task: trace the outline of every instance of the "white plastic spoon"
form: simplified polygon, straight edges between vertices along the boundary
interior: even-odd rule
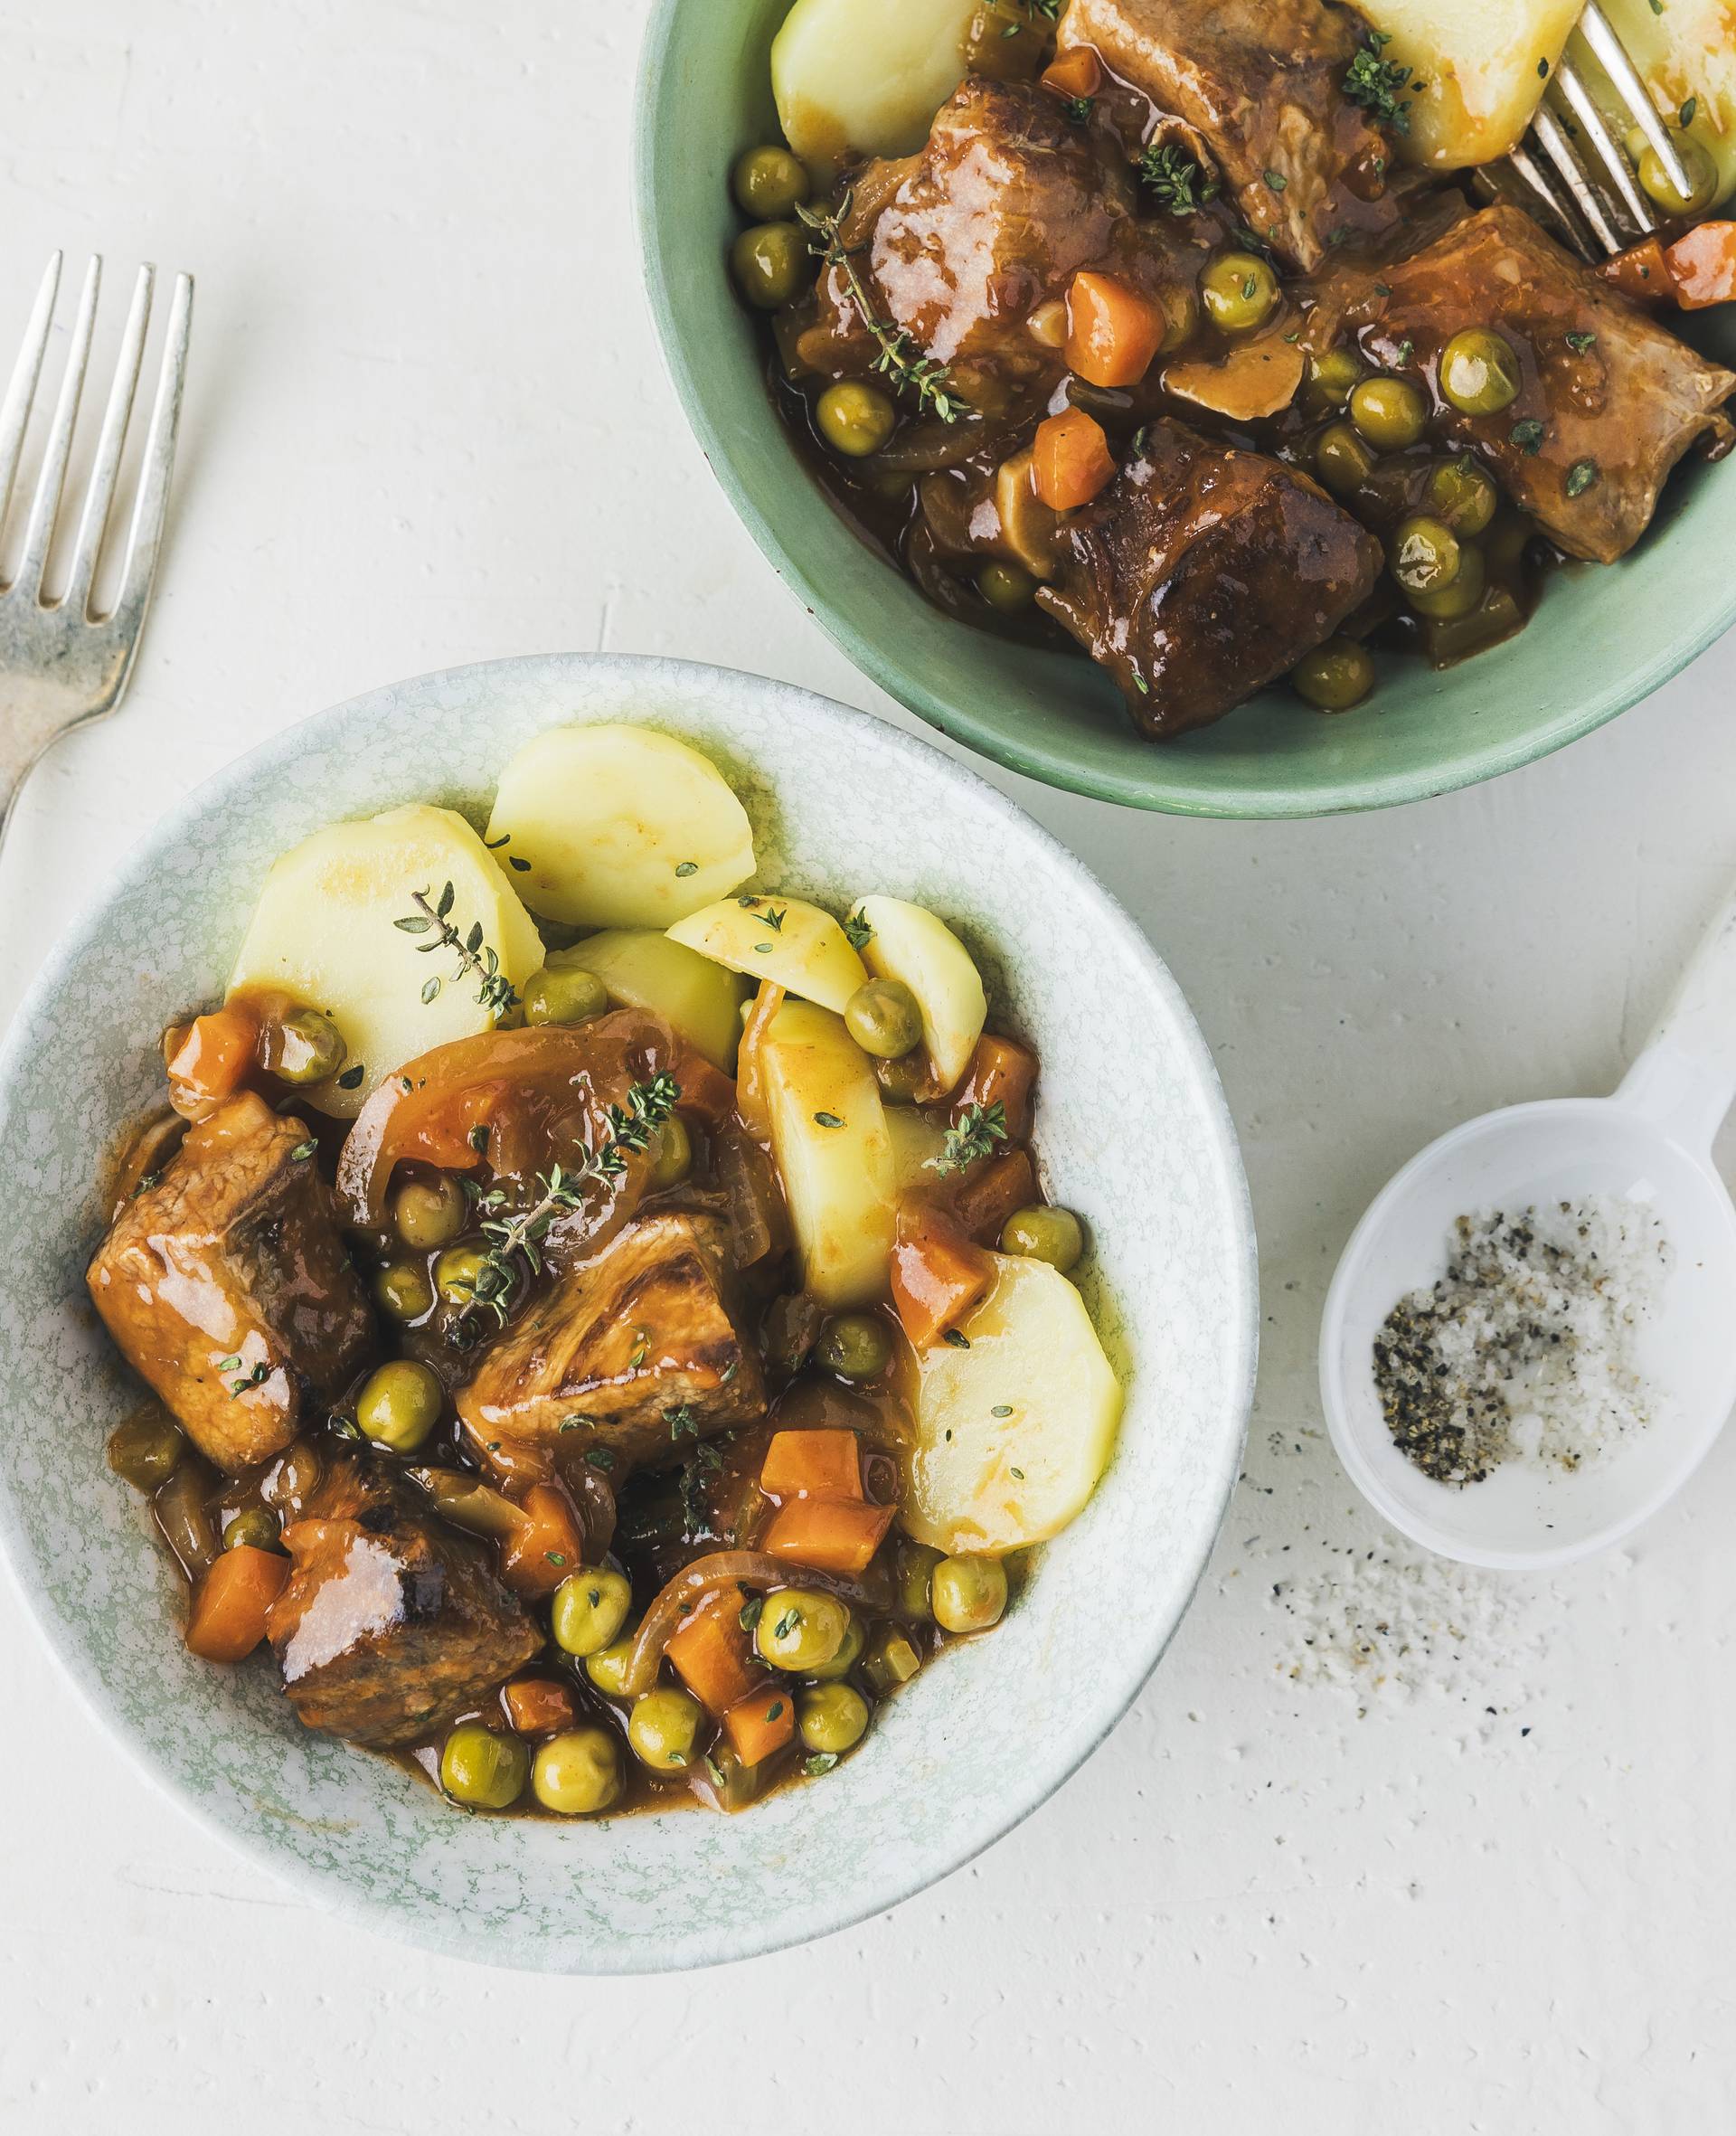
[[[1533,1571],[1591,1554],[1634,1529],[1678,1491],[1707,1452],[1736,1403],[1736,1206],[1712,1163],[1712,1142],[1736,1094],[1736,895],[1697,947],[1671,1004],[1613,1098],[1529,1102],[1477,1119],[1439,1139],[1401,1170],[1371,1205],[1347,1244],[1327,1295],[1321,1336],[1321,1394],[1334,1444],[1351,1478],[1386,1520],[1436,1552],[1478,1565]],[[1511,1460],[1477,1483],[1458,1489],[1434,1481],[1396,1449],[1383,1420],[1373,1373],[1375,1334],[1400,1296],[1441,1275],[1458,1214],[1496,1209],[1516,1217],[1528,1207],[1591,1195],[1622,1196],[1656,1212],[1675,1255],[1659,1305],[1637,1344],[1637,1365],[1655,1394],[1651,1422],[1607,1457],[1571,1473]]]

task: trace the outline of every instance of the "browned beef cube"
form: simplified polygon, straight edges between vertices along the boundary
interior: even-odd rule
[[[322,1482],[304,1513],[283,1535],[295,1567],[267,1622],[288,1697],[304,1724],[365,1744],[409,1742],[481,1701],[494,1686],[539,1650],[542,1637],[494,1573],[486,1546],[441,1524],[412,1488],[381,1464],[356,1460],[339,1462]]]
[[[1064,295],[1073,272],[1088,266],[1116,273],[1155,298],[1194,286],[1203,257],[1171,224],[1139,216],[1131,166],[1113,146],[1068,121],[1059,98],[1034,85],[968,78],[937,117],[925,149],[901,163],[873,165],[857,184],[847,241],[864,250],[856,264],[882,316],[907,332],[924,355],[954,368],[959,390],[980,404],[1000,393],[1046,390],[1065,368],[1060,349],[1033,336],[1027,322],[1041,305]],[[867,369],[880,351],[863,326],[836,269],[822,273],[818,323],[800,343],[803,357],[818,370]]]
[[[1368,111],[1345,97],[1344,85],[1369,29],[1356,11],[1327,0],[1072,0],[1061,22],[1060,46],[1091,46],[1112,71],[1195,132],[1215,162],[1250,226],[1288,262],[1307,269],[1316,265],[1339,234],[1376,235],[1392,226],[1399,212],[1385,185],[1392,148]]]
[[[1332,633],[1370,593],[1382,563],[1380,543],[1303,474],[1260,455],[1216,444],[1172,421],[1148,425],[1141,450],[1096,501],[1063,524],[1059,583],[1036,597],[1121,684],[1137,727],[1165,739],[1212,722],[1282,674]]]
[[[312,1158],[312,1136],[303,1121],[276,1113],[259,1096],[245,1092],[193,1128],[159,1179],[124,1206],[90,1265],[86,1277],[94,1303],[120,1348],[209,1459],[235,1471],[282,1450],[317,1407],[360,1367],[373,1325],[367,1297],[344,1252],[335,1200]]]
[[[1736,433],[1722,408],[1736,390],[1736,375],[1703,357],[1621,298],[1557,244],[1522,209],[1499,204],[1466,218],[1421,251],[1373,271],[1345,269],[1326,279],[1307,336],[1317,351],[1348,326],[1373,359],[1433,388],[1437,427],[1452,441],[1481,457],[1517,503],[1570,554],[1607,563],[1626,553],[1649,525],[1663,485],[1676,463],[1696,444],[1727,451]],[[1495,413],[1468,416],[1438,393],[1439,358],[1454,336],[1470,328],[1494,328],[1512,347],[1523,376],[1519,398]]]
[[[478,1441],[537,1441],[576,1453],[604,1445],[616,1456],[617,1479],[627,1467],[677,1459],[692,1441],[757,1417],[766,1406],[758,1349],[733,1318],[726,1295],[724,1227],[716,1218],[684,1212],[650,1215],[624,1228],[596,1258],[566,1275],[491,1347],[457,1401],[463,1422]]]

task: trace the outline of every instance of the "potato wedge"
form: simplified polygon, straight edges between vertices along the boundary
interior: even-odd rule
[[[799,898],[742,896],[708,905],[667,930],[669,939],[751,978],[780,985],[789,993],[841,1015],[853,993],[867,981],[868,972],[835,918]]]
[[[892,1147],[879,1092],[868,1058],[849,1036],[839,1016],[807,1001],[787,1001],[769,1026],[759,1054],[776,1156],[809,1295],[829,1309],[864,1306],[886,1296],[894,1230],[894,1177]]]
[[[1410,68],[1413,80],[1425,84],[1420,93],[1404,99],[1411,121],[1399,146],[1406,160],[1437,168],[1460,168],[1491,160],[1506,153],[1524,135],[1580,11],[1582,0],[1365,0],[1361,12],[1391,40],[1382,57]]]
[[[1077,1288],[1043,1262],[995,1255],[995,1287],[961,1325],[968,1348],[939,1343],[915,1358],[915,1439],[907,1457],[901,1524],[918,1541],[944,1551],[1002,1554],[1045,1540],[1068,1525],[1086,1505],[1111,1455],[1123,1397]]]
[[[930,1163],[943,1155],[947,1141],[946,1130],[918,1108],[901,1103],[885,1106],[885,1120],[892,1148],[895,1191],[901,1195],[923,1185],[932,1185],[935,1177]]]
[[[421,890],[436,904],[448,882],[454,889],[448,922],[467,937],[476,925],[513,987],[520,988],[543,961],[543,948],[533,922],[471,826],[452,810],[418,804],[320,830],[278,859],[266,879],[231,978],[231,989],[252,985],[282,988],[333,1018],[349,1048],[344,1073],[364,1071],[353,1088],[328,1082],[297,1095],[328,1115],[353,1117],[377,1083],[396,1066],[439,1044],[486,1031],[498,1019],[478,1000],[476,978],[459,976],[453,950],[423,950],[433,931],[407,932],[395,922],[418,914],[413,893]],[[422,996],[438,980],[432,999]]]
[[[965,39],[981,0],[796,0],[771,47],[771,78],[780,124],[791,147],[824,179],[853,154],[902,156],[920,146],[936,114],[965,74]]]
[[[862,955],[873,975],[902,981],[913,993],[922,1016],[923,1041],[939,1091],[951,1090],[965,1074],[986,1021],[986,1001],[980,976],[964,944],[942,922],[921,906],[889,897],[869,895],[852,907],[873,930]]]
[[[585,969],[601,980],[613,1005],[642,1008],[660,1016],[725,1073],[733,1075],[741,1025],[741,1008],[750,989],[739,975],[655,930],[617,929],[603,931],[566,950],[550,953],[547,961],[551,967]]]
[[[522,747],[502,772],[486,835],[518,895],[532,911],[572,926],[665,928],[748,880],[756,867],[750,826],[741,802],[710,760],[684,742],[652,730],[623,723],[550,729]]]

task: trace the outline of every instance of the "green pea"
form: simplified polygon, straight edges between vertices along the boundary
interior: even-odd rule
[[[107,1457],[110,1469],[140,1491],[153,1491],[174,1472],[186,1450],[186,1438],[165,1411],[153,1406],[127,1420],[115,1430],[108,1441]]]
[[[922,1036],[921,1011],[910,988],[901,981],[875,977],[855,990],[845,1004],[844,1019],[848,1033],[866,1053],[882,1059],[901,1058],[920,1044]]]
[[[1699,140],[1684,133],[1673,132],[1673,142],[1689,181],[1689,193],[1683,194],[1655,149],[1646,142],[1638,158],[1638,176],[1645,192],[1669,216],[1677,218],[1697,215],[1712,204],[1720,185],[1717,163]]]
[[[693,1162],[693,1148],[690,1133],[678,1113],[675,1114],[655,1133],[650,1146],[652,1160],[648,1183],[654,1190],[674,1186],[688,1175]]]
[[[880,450],[890,439],[897,423],[897,411],[891,398],[873,385],[847,380],[826,388],[816,404],[816,420],[823,439],[835,451],[847,458],[866,458]]]
[[[1409,604],[1420,614],[1434,619],[1451,620],[1467,616],[1481,602],[1486,585],[1486,564],[1481,551],[1467,544],[1461,546],[1456,575],[1443,586],[1408,592]]]
[[[983,565],[976,574],[976,584],[979,591],[990,607],[1003,613],[1015,613],[1029,606],[1035,591],[1037,581],[1032,574],[1018,565],[993,561]]]
[[[565,1577],[555,1590],[552,1606],[552,1625],[556,1643],[565,1651],[582,1659],[598,1656],[617,1640],[631,1607],[632,1593],[629,1582],[618,1572],[607,1568],[584,1568]]]
[[[487,1265],[487,1256],[476,1246],[453,1246],[442,1252],[434,1265],[434,1286],[441,1300],[450,1307],[461,1307],[470,1302],[476,1294],[476,1287]]]
[[[274,1552],[280,1547],[279,1527],[276,1517],[263,1507],[245,1508],[227,1521],[222,1531],[222,1546],[227,1551],[245,1546]]]
[[[420,1252],[448,1245],[463,1231],[467,1200],[459,1180],[451,1174],[441,1174],[429,1180],[410,1180],[398,1188],[392,1201],[392,1221],[398,1236],[406,1246]]]
[[[1276,272],[1265,260],[1251,252],[1235,251],[1222,253],[1208,264],[1201,279],[1201,295],[1207,315],[1222,333],[1234,335],[1246,334],[1265,324],[1279,303],[1280,292]]]
[[[1427,492],[1428,501],[1435,515],[1460,536],[1475,536],[1484,532],[1494,518],[1499,501],[1498,490],[1491,476],[1469,458],[1439,464],[1430,473]]]
[[[1380,450],[1399,450],[1417,443],[1425,433],[1429,412],[1428,402],[1420,388],[1406,379],[1382,376],[1364,380],[1354,388],[1349,401],[1350,420],[1363,438]]]
[[[914,1677],[920,1668],[920,1658],[916,1648],[906,1633],[894,1625],[882,1625],[871,1640],[863,1662],[863,1671],[876,1692],[884,1697]]]
[[[974,1555],[960,1555],[944,1558],[935,1568],[930,1583],[935,1621],[947,1631],[958,1634],[976,1632],[993,1626],[1004,1613],[1007,1599],[1007,1582],[1004,1567],[998,1559]]]
[[[895,1555],[897,1587],[895,1607],[897,1615],[910,1621],[928,1621],[932,1620],[931,1583],[933,1570],[944,1555],[939,1550],[901,1537]]]
[[[478,1723],[465,1723],[451,1730],[442,1748],[439,1766],[440,1784],[447,1794],[456,1800],[481,1809],[504,1810],[515,1801],[524,1790],[530,1763],[526,1746],[518,1737],[487,1728]]]
[[[1001,1251],[1008,1254],[1043,1261],[1065,1274],[1078,1263],[1083,1250],[1083,1233],[1078,1218],[1068,1209],[1046,1205],[1030,1205],[1015,1211],[1005,1224],[1000,1239]]]
[[[869,1382],[882,1375],[891,1359],[891,1339],[884,1323],[871,1314],[835,1315],[826,1323],[814,1347],[814,1358],[823,1368],[851,1383]]]
[[[377,1271],[372,1282],[373,1294],[377,1303],[391,1318],[405,1324],[418,1320],[433,1308],[435,1292],[425,1268],[417,1262],[397,1262],[387,1263]]]
[[[828,1593],[789,1588],[768,1594],[754,1628],[754,1646],[763,1660],[781,1669],[803,1675],[836,1659],[848,1633],[850,1614],[844,1603]]]
[[[805,165],[786,147],[769,146],[748,149],[737,159],[731,175],[731,190],[738,204],[744,213],[762,222],[788,216],[809,197],[810,181]]]
[[[616,1640],[598,1651],[586,1655],[583,1664],[586,1675],[592,1684],[608,1697],[619,1698],[625,1695],[625,1684],[635,1642],[631,1635]]]
[[[1308,406],[1315,413],[1345,406],[1354,390],[1364,376],[1364,367],[1359,356],[1350,349],[1334,349],[1311,358],[1306,392]]]
[[[593,1725],[561,1733],[547,1739],[537,1750],[532,1771],[532,1787],[538,1801],[551,1810],[568,1815],[593,1814],[609,1808],[619,1796],[623,1785],[616,1738],[601,1726]]]
[[[905,1104],[917,1102],[928,1082],[928,1067],[925,1054],[913,1051],[896,1059],[876,1058],[873,1063],[875,1075],[882,1097],[887,1102]]]
[[[861,1621],[852,1612],[843,1645],[830,1661],[810,1667],[806,1673],[818,1681],[835,1681],[845,1678],[858,1662],[865,1647],[866,1634]]]
[[[299,1009],[263,1027],[260,1044],[261,1065],[280,1080],[298,1086],[326,1082],[343,1067],[347,1053],[346,1044],[332,1021],[316,1010]]]
[[[1335,496],[1347,496],[1359,488],[1373,470],[1377,459],[1366,441],[1348,421],[1338,421],[1329,424],[1315,441],[1314,454],[1316,472],[1322,485]]]
[[[645,1693],[634,1704],[628,1720],[627,1737],[630,1747],[641,1762],[655,1772],[684,1771],[693,1762],[704,1715],[699,1702],[684,1690],[662,1687]]]
[[[571,1025],[583,1023],[606,1013],[609,999],[602,981],[595,974],[578,967],[543,967],[527,981],[523,998],[526,1024]]]
[[[870,1708],[861,1694],[848,1685],[832,1682],[801,1693],[797,1700],[797,1731],[804,1744],[812,1753],[839,1755],[854,1747],[866,1732]]]
[[[1306,702],[1322,711],[1347,711],[1365,699],[1374,685],[1374,666],[1372,657],[1361,645],[1346,638],[1333,638],[1303,657],[1289,673],[1292,685]]]
[[[1439,360],[1439,377],[1440,393],[1453,407],[1467,415],[1495,414],[1511,404],[1521,389],[1519,364],[1509,344],[1498,334],[1489,329],[1475,328],[1461,332],[1449,341]]]
[[[377,1368],[369,1377],[356,1401],[356,1422],[363,1433],[374,1444],[394,1452],[411,1451],[429,1435],[439,1417],[445,1398],[441,1383],[429,1367],[412,1360],[397,1358]]]
[[[1451,584],[1459,572],[1460,544],[1449,527],[1439,520],[1424,515],[1412,515],[1401,521],[1389,543],[1389,564],[1393,576],[1408,594],[1435,592]]]
[[[731,250],[731,265],[738,285],[746,299],[758,309],[777,310],[797,296],[807,277],[808,257],[806,237],[796,223],[786,221],[774,221],[755,225],[741,232]]]

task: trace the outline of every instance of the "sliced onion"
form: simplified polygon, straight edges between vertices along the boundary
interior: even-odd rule
[[[595,1466],[582,1460],[572,1466],[565,1479],[580,1501],[586,1542],[586,1563],[599,1565],[609,1553],[617,1523],[617,1502],[613,1488]]]
[[[687,1612],[708,1594],[732,1583],[767,1591],[797,1584],[826,1592],[863,1611],[883,1611],[889,1604],[891,1589],[801,1566],[754,1551],[722,1551],[700,1557],[666,1583],[651,1602],[638,1628],[623,1677],[622,1696],[634,1697],[652,1687],[666,1646]]]

